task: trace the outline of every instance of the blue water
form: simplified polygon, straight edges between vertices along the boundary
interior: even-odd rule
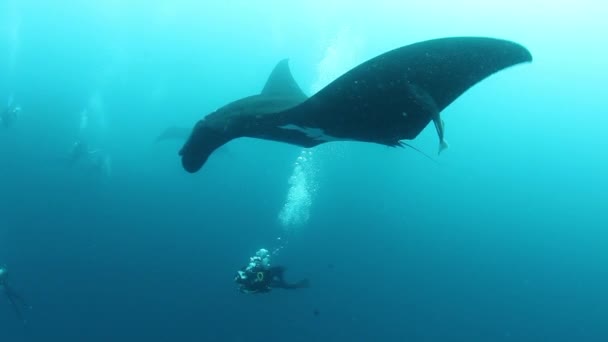
[[[556,2],[552,1],[426,1],[413,5],[403,1],[46,1],[0,0],[0,103],[11,98],[24,109],[15,126],[0,130],[0,263],[10,271],[10,282],[33,306],[24,312],[27,323],[19,321],[4,297],[0,295],[0,341],[581,341],[608,341],[608,214],[608,155],[605,142],[607,65],[605,39],[607,6],[601,1]],[[390,49],[427,39],[462,35],[487,36],[514,40],[531,50],[535,62],[505,70],[478,84],[447,108],[443,115],[450,148],[433,163],[416,152],[360,143],[331,143],[309,150],[268,141],[239,138],[211,157],[201,172],[193,175],[183,171],[177,155],[181,142],[153,143],[157,135],[170,125],[190,126],[206,114],[231,101],[259,92],[276,61],[289,56],[295,79],[310,95],[351,67]],[[312,288],[251,296],[239,293],[232,280],[234,273],[260,248],[280,249],[271,262],[287,266],[287,279],[310,278]],[[104,157],[103,168],[65,163],[72,144],[82,137]],[[432,126],[411,143],[434,156],[438,141]]]

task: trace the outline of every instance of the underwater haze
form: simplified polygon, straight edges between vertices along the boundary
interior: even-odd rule
[[[608,118],[606,107],[608,5],[603,1],[552,1],[546,0],[310,1],[135,1],[0,0],[0,106],[19,105],[22,113],[11,127],[0,127],[0,264],[10,272],[10,285],[28,301],[21,320],[0,292],[0,342],[44,341],[476,341],[608,341],[608,156],[605,135]],[[392,49],[428,39],[454,36],[485,36],[511,40],[529,48],[535,61],[501,71],[468,90],[442,113],[450,147],[438,157],[436,129],[431,124],[410,144],[432,156],[435,163],[416,151],[355,142],[335,142],[308,149],[270,141],[240,138],[217,150],[198,174],[184,172],[178,153],[184,141],[154,141],[167,126],[191,127],[203,116],[236,99],[259,93],[276,62],[287,57],[297,83],[309,96],[356,65]],[[292,291],[276,289],[267,294],[249,295],[240,293],[232,277],[260,247],[273,251],[271,264],[287,266],[287,280],[310,279],[311,288]],[[78,141],[87,141],[88,160],[73,162]]]

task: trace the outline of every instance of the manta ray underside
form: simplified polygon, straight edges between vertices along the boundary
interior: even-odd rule
[[[440,150],[448,146],[444,139],[444,124],[440,114],[451,103],[471,87],[492,74],[511,66],[533,60],[530,52],[524,47],[516,43],[500,39],[477,37],[455,37],[424,41],[392,50],[367,61],[349,71],[308,99],[303,94],[289,73],[289,82],[269,82],[261,94],[236,101],[207,116],[198,122],[180,152],[183,167],[189,172],[196,172],[202,167],[210,155],[220,146],[235,138],[250,137],[278,141],[306,147],[312,147],[330,141],[346,140],[376,143],[391,146],[400,146],[403,140],[413,140],[430,122],[434,123],[440,142]]]

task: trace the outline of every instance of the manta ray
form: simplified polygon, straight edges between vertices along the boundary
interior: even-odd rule
[[[270,110],[275,110],[283,108],[289,108],[301,103],[308,98],[303,92],[294,79],[288,64],[289,59],[283,59],[277,63],[267,80],[261,94],[249,97],[233,102],[233,104],[239,103],[244,108],[252,108],[258,105],[266,107]],[[156,138],[156,142],[176,140],[185,141],[190,136],[192,129],[188,127],[176,126],[169,126]]]
[[[494,73],[517,64],[533,61],[531,53],[521,45],[510,41],[484,37],[450,37],[424,41],[401,47],[382,54],[359,65],[344,74],[309,98],[304,95],[288,72],[289,78],[280,82],[273,78],[274,72],[260,94],[244,98],[231,103],[206,116],[197,123],[179,153],[185,170],[192,173],[199,171],[212,153],[219,147],[236,138],[245,137],[264,139],[287,143],[309,148],[332,141],[354,141],[374,143],[393,147],[406,145],[402,140],[413,140],[432,121],[437,132],[440,152],[447,147],[444,122],[441,117],[441,112],[468,89]]]

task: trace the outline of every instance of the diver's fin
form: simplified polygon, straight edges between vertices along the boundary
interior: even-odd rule
[[[15,300],[15,298],[8,293],[7,292],[7,297],[18,319],[25,324],[28,322],[25,319],[21,309],[20,309],[18,304]]]
[[[261,93],[262,95],[275,96],[283,96],[306,99],[307,97],[303,92],[292,76],[289,66],[288,59],[283,59],[275,66],[268,79]]]
[[[295,284],[296,288],[309,288],[310,286],[310,281],[307,279],[303,279]]]

